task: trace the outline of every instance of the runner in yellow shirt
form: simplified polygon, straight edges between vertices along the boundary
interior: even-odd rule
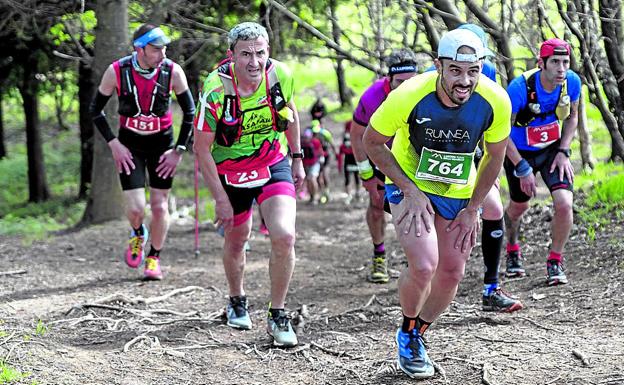
[[[481,74],[482,60],[485,54],[485,48],[481,40],[471,31],[458,29],[446,33],[439,42],[436,72],[429,72],[410,79],[393,91],[373,115],[363,138],[364,146],[369,157],[386,176],[386,197],[389,201],[397,236],[406,254],[408,266],[401,274],[399,282],[399,294],[403,315],[403,323],[396,333],[399,366],[409,377],[422,378],[433,376],[434,370],[422,341],[422,333],[447,307],[454,297],[464,273],[465,264],[477,239],[479,208],[501,169],[510,128],[511,104],[505,91],[497,84]],[[485,154],[476,171],[473,160],[478,141],[484,136]],[[394,135],[392,151],[384,144]]]

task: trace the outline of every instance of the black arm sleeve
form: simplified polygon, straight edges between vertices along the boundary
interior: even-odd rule
[[[104,95],[98,90],[90,106],[90,112],[93,122],[106,141],[107,143],[116,138],[111,129],[109,125],[103,112],[104,107],[112,95]]]
[[[191,93],[189,89],[180,94],[177,94],[177,100],[181,108],[183,113],[183,117],[179,134],[176,145],[187,146],[189,142],[190,138],[192,134],[193,123],[195,112],[195,106],[193,98]]]

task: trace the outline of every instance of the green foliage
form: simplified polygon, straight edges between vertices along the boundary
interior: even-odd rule
[[[29,376],[29,373],[23,373],[16,369],[10,366],[6,363],[0,360],[0,384],[7,384],[17,382]]]
[[[307,113],[317,97],[322,97],[334,119],[340,121],[344,121],[349,119],[353,111],[345,111],[339,110],[340,104],[334,95],[337,95],[337,79],[335,70],[332,60],[326,59],[311,58],[303,62],[291,60],[287,62],[294,75],[296,95],[296,102],[300,115]],[[355,105],[364,91],[372,82],[375,78],[374,73],[362,67],[345,64],[345,71],[346,82],[354,92],[353,104]],[[332,115],[334,111],[338,115]]]
[[[45,325],[41,319],[39,319],[35,328],[35,331],[36,335],[41,337],[45,335],[49,330],[49,327]]]
[[[95,40],[95,35],[94,31],[97,21],[94,10],[87,10],[82,13],[70,13],[63,15],[61,19],[63,21],[53,25],[48,32],[52,41],[56,46],[60,46],[64,44],[72,41],[72,37],[69,32],[80,35],[73,37],[88,47],[93,48],[93,44]],[[71,31],[68,31],[66,25],[72,26]]]
[[[594,170],[586,171],[581,173],[575,177],[575,186],[586,195],[583,206],[579,211],[578,216],[587,229],[587,236],[590,241],[595,241],[596,232],[608,226],[613,218],[613,212],[618,221],[622,221],[624,214],[624,165],[611,163],[599,163]]]
[[[615,183],[614,181],[620,180],[624,175],[624,164],[611,162],[605,163],[598,162],[593,170],[587,170],[575,175],[574,183],[576,189],[584,191],[590,196],[595,196],[602,189],[606,187],[599,187],[601,186],[608,186]],[[624,194],[615,200],[624,201]]]
[[[0,160],[0,174],[4,176],[0,180],[0,235],[22,235],[26,241],[42,238],[48,231],[59,230],[75,224],[81,217],[85,203],[76,200],[80,160],[79,145],[74,133],[66,132],[50,137],[44,142],[44,161],[52,199],[41,203],[27,203],[28,197],[27,163],[26,146],[20,143],[9,147],[9,157]]]
[[[588,205],[594,205],[599,204],[608,206],[611,205],[622,205],[624,202],[624,173],[610,176],[608,179],[603,180],[595,185],[588,198]]]
[[[130,1],[128,7],[128,15],[131,20],[142,20],[146,13],[146,9],[144,5],[140,2],[136,1]],[[142,21],[131,21],[130,24],[129,30],[131,34],[139,27],[145,22]]]

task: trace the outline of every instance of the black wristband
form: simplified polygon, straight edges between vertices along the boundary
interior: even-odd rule
[[[94,97],[90,106],[90,113],[94,124],[105,139],[107,143],[116,138],[111,128],[106,119],[103,109],[112,95],[103,95],[98,89]]]
[[[290,154],[293,159],[302,159],[304,158],[304,154],[301,152],[294,152]]]
[[[190,140],[191,134],[192,136],[193,121],[195,113],[195,105],[191,93],[188,88],[187,90],[181,93],[176,95],[178,103],[183,111],[183,119],[180,127],[180,131],[176,142],[176,146],[182,146],[187,147]]]

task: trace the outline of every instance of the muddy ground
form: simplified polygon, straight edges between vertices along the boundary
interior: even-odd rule
[[[121,259],[128,231],[126,221],[111,222],[26,245],[18,238],[0,238],[0,272],[25,270],[22,274],[0,275],[0,360],[28,375],[17,383],[58,384],[380,384],[522,384],[539,385],[588,384],[624,384],[624,300],[621,293],[624,280],[624,243],[621,238],[623,224],[615,220],[590,243],[584,224],[575,225],[566,253],[569,285],[551,288],[545,287],[545,258],[549,242],[550,210],[535,205],[523,226],[527,278],[503,281],[505,289],[521,298],[526,308],[511,315],[481,311],[482,259],[479,246],[474,250],[455,301],[428,331],[429,352],[439,369],[434,379],[415,381],[396,371],[394,335],[401,318],[395,278],[383,286],[365,281],[371,247],[364,219],[365,202],[346,204],[338,186],[327,205],[313,206],[299,202],[297,222],[297,263],[286,306],[298,323],[300,346],[292,349],[273,349],[264,327],[269,288],[268,271],[269,240],[254,230],[246,271],[246,286],[254,328],[250,331],[236,331],[226,326],[221,315],[226,302],[227,288],[220,259],[222,240],[209,223],[201,224],[201,255],[194,256],[194,219],[183,215],[173,221],[162,262],[166,277],[162,282],[141,282],[140,271],[129,269]],[[404,259],[390,224],[386,243],[392,269],[403,269]],[[179,214],[192,202],[179,201]]]

